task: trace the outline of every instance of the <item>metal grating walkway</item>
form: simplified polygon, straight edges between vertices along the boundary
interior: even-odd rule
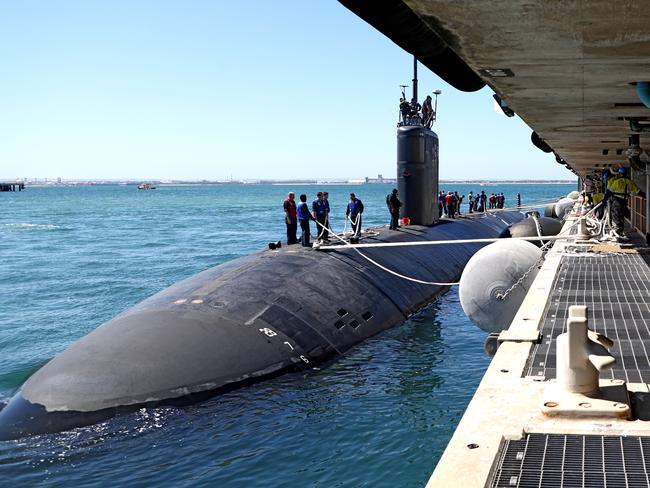
[[[650,438],[630,436],[566,435],[558,434],[530,434],[521,440],[513,441],[503,441],[496,468],[487,486],[491,488],[600,488],[633,488],[650,486]]]
[[[611,351],[618,361],[613,368],[600,377],[623,379],[629,382],[650,382],[650,270],[646,256],[635,254],[579,254],[562,257],[560,265],[541,325],[542,342],[533,348],[524,375],[543,376],[548,379],[555,377],[555,338],[564,331],[570,305],[588,305],[589,327],[616,341]]]

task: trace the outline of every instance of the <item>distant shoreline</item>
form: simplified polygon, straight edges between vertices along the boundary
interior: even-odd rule
[[[379,184],[396,185],[396,179],[385,179],[381,181],[374,180],[370,181],[350,179],[352,180],[243,180],[213,181],[151,180],[104,180],[34,181],[26,181],[25,186],[43,187],[64,186],[107,186],[111,185],[128,186],[136,186],[145,181],[156,186],[191,186],[214,185],[348,185],[355,186],[367,184],[372,185]],[[503,185],[576,184],[577,180],[455,180],[440,180],[439,186],[463,184],[464,185],[492,186]]]

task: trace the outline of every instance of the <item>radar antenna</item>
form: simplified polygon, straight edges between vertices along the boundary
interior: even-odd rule
[[[437,89],[433,91],[433,93],[435,96],[434,108],[432,116],[432,122],[435,122],[437,118],[437,102],[438,94],[439,96],[442,92],[441,90]]]

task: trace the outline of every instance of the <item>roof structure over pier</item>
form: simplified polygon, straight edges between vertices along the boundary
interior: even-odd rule
[[[362,0],[340,0],[342,4],[382,32],[445,80],[460,90],[473,91],[489,85],[503,102],[529,125],[557,156],[558,161],[582,176],[594,169],[619,164],[625,160],[631,134],[639,135],[641,149],[650,143],[650,112],[637,95],[636,83],[650,80],[650,11],[645,1],[614,2],[607,0],[583,1],[579,0],[553,1],[389,0],[375,3]]]

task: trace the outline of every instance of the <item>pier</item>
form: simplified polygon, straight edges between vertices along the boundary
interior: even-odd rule
[[[506,487],[648,487],[650,483],[650,256],[646,243],[636,231],[630,229],[631,244],[561,241],[554,244],[510,327],[499,334],[499,346],[493,359],[427,486]],[[594,344],[602,340],[615,362],[612,367],[594,370],[596,388],[585,393],[563,390],[564,381],[575,378],[564,369],[558,374],[565,349],[559,349],[557,337],[567,331],[575,306],[587,306],[586,323],[592,331],[585,338],[584,349],[594,363]],[[601,339],[608,336],[612,343]]]
[[[25,189],[25,183],[23,182],[18,181],[8,182],[1,182],[0,180],[0,192],[10,192],[21,191]]]

